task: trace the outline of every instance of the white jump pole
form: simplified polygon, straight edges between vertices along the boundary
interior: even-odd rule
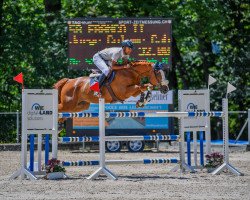
[[[206,142],[205,145],[206,150],[206,154],[210,154],[211,152],[211,125],[210,118],[207,118],[206,121],[207,125],[207,129],[205,131],[205,138]],[[211,85],[218,81],[217,80],[209,74],[208,79],[208,102],[206,102],[208,109],[209,111],[210,109],[210,85]]]
[[[214,175],[219,174],[225,169],[227,169],[233,173],[233,174],[238,175],[244,175],[240,172],[229,163],[229,138],[228,121],[228,100],[227,98],[223,98],[222,103],[223,111],[224,115],[222,119],[223,119],[223,149],[224,159],[224,163],[220,166],[214,171],[211,173]]]
[[[53,116],[55,122],[57,122],[53,124],[53,130],[57,130],[56,131],[52,133],[52,158],[56,158],[57,160],[58,148],[58,134],[57,129],[58,131],[58,98],[53,98],[53,107],[57,109],[54,110],[54,114]],[[57,97],[57,94],[56,95]]]
[[[41,163],[42,157],[41,159],[42,155],[42,134],[37,134],[38,141],[37,142],[37,146],[38,160],[38,170],[39,172],[43,171],[40,169],[42,169],[41,165],[42,167]]]
[[[87,179],[91,180],[95,179],[102,173],[103,173],[109,178],[115,180],[117,180],[117,177],[111,171],[106,168],[105,159],[105,101],[103,98],[99,98],[99,142],[100,164],[100,168],[87,178]]]

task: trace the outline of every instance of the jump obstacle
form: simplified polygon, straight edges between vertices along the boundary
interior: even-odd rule
[[[104,99],[100,98],[99,101],[99,114],[94,116],[99,116],[99,134],[100,140],[99,144],[100,158],[100,168],[94,172],[91,176],[88,177],[88,179],[94,179],[98,177],[101,173],[104,173],[108,177],[114,180],[118,179],[117,178],[106,166],[105,153],[105,141],[107,141],[109,136],[105,136],[105,117],[130,117],[128,116],[138,117],[142,116],[147,117],[176,117],[180,119],[182,117],[195,117],[199,116],[208,117],[210,116],[221,117],[223,116],[223,112],[158,112],[154,113],[136,112],[132,112],[131,114],[128,112],[106,112],[105,114],[105,103]],[[182,127],[179,122],[180,140],[180,154],[179,165],[174,168],[173,171],[180,169],[181,171],[186,170],[193,172],[194,172],[194,168],[185,163],[184,139],[184,134],[182,131]],[[61,116],[67,116],[62,114]]]
[[[177,135],[145,135],[143,136],[110,136],[108,141],[135,141],[133,140],[150,141],[158,140],[165,141],[177,141],[180,137]],[[180,161],[176,158],[172,158],[168,159],[162,158],[156,159],[148,159],[126,160],[110,161],[106,161],[106,164],[110,164],[114,165],[118,164],[158,164],[177,163]],[[58,140],[63,143],[78,142],[99,142],[99,136],[94,136],[92,137],[59,137]],[[61,161],[63,166],[67,167],[72,166],[82,166],[99,165],[99,160],[87,161],[79,160],[77,161]],[[29,171],[36,172],[34,168],[35,140],[35,135],[31,133],[30,138],[30,158]],[[47,165],[49,158],[49,153],[50,149],[49,147],[50,139],[50,135],[45,135],[44,143],[45,145],[45,160],[44,164]],[[192,166],[191,165],[191,146],[190,132],[187,133],[187,151],[188,165]],[[200,132],[200,166],[204,166],[204,160],[203,141],[203,137],[202,139],[203,132]],[[197,158],[198,157],[194,156],[195,166],[192,167],[197,168]],[[38,171],[42,171],[41,164],[38,164]],[[41,155],[41,147],[38,151],[38,155]],[[38,146],[41,146],[39,141],[37,141]]]
[[[111,136],[109,137],[109,141],[132,141],[136,140],[149,141],[159,140],[166,141],[176,141],[180,138],[179,137],[178,135],[146,135],[142,136]],[[166,159],[164,158],[150,159],[144,158],[146,159],[132,160],[107,161],[106,164],[113,164],[111,165],[120,164],[157,164],[178,163],[178,159],[174,158]],[[32,134],[29,136],[30,140],[30,159],[29,170],[33,172],[33,173],[42,174],[41,164],[41,159],[38,158],[38,162],[40,159],[40,162],[37,167],[38,169],[39,170],[35,171],[34,166],[35,161],[34,157],[35,153],[35,136],[36,135]],[[100,137],[96,136],[92,136],[94,137],[60,137],[59,136],[58,141],[65,143],[76,142],[81,142],[85,141],[88,142],[93,141],[98,142]],[[67,167],[72,166],[82,166],[99,165],[99,161],[98,160],[88,161],[84,161],[80,160],[78,161],[61,161],[63,166]],[[44,165],[48,164],[50,147],[50,135],[45,135],[44,143],[45,147],[44,149],[45,159]],[[38,147],[41,147],[42,140],[38,140],[37,143]],[[41,156],[41,148],[39,148],[37,153]],[[41,173],[37,173],[37,172],[41,172]]]
[[[99,164],[100,168],[90,176],[89,175],[88,179],[94,179],[98,177],[102,173],[106,174],[110,178],[116,180],[117,178],[111,171],[107,169],[106,164],[125,163],[131,162],[132,163],[142,163],[146,164],[153,163],[178,163],[179,165],[174,168],[173,171],[180,169],[182,171],[188,170],[194,172],[194,168],[186,163],[185,159],[184,142],[184,132],[182,131],[181,120],[182,117],[222,117],[223,121],[223,140],[224,160],[224,164],[212,173],[215,174],[220,173],[223,169],[227,168],[232,172],[238,175],[243,175],[229,164],[228,149],[228,103],[227,99],[223,99],[223,111],[209,112],[158,112],[154,113],[136,112],[105,112],[105,104],[104,99],[99,98],[99,113],[62,113],[56,114],[57,107],[55,108],[57,104],[56,100],[53,101],[54,117],[54,123],[57,122],[57,117],[99,117],[99,138],[100,158],[99,162],[94,162]],[[133,161],[122,161],[118,160],[106,161],[105,158],[105,141],[109,141],[109,137],[113,136],[105,136],[105,117],[177,117],[179,120],[180,151],[180,159],[145,159]],[[12,175],[11,178],[15,178],[20,175],[22,179],[27,175],[31,179],[37,179],[34,173],[30,172],[26,167],[27,155],[27,133],[24,131],[28,129],[24,125],[22,130],[22,156],[21,169]],[[57,159],[57,135],[52,134],[52,157]],[[47,131],[38,130],[44,135]],[[23,106],[25,106],[25,97],[23,97]],[[52,128],[56,127],[57,129],[57,124]],[[82,163],[84,167],[84,160]],[[24,112],[21,113],[25,116]],[[25,109],[22,111],[26,111]],[[66,164],[70,164],[70,162]],[[56,97],[57,100],[57,94]]]
[[[177,141],[180,137],[177,135],[146,135],[142,136],[110,136],[106,137],[105,141],[133,141],[137,140],[146,141],[160,140],[165,141]],[[121,160],[115,161],[116,160],[111,160],[104,162],[107,164],[159,164],[174,163],[178,163],[180,159],[174,158],[167,159],[163,158],[156,159],[151,159],[129,160]],[[58,137],[58,141],[65,143],[74,142],[84,142],[82,141],[88,142],[92,141],[99,142],[99,136],[93,136],[91,137]],[[61,161],[63,165],[67,167],[70,166],[80,166],[99,165],[99,161],[93,160],[95,161],[85,161],[79,160],[81,161]],[[34,163],[34,138],[33,133],[30,137],[30,147],[31,145],[30,154],[30,163]],[[45,163],[46,165],[47,163],[49,152],[49,135],[45,135]],[[187,151],[188,163],[191,167],[191,140],[187,138]],[[204,166],[204,160],[203,145],[200,145],[200,166]],[[194,155],[195,164],[194,168],[197,168],[197,159]],[[33,166],[34,164],[30,165],[30,170],[34,173]],[[91,114],[86,115],[82,115],[82,117],[91,116]],[[80,116],[78,112],[77,114],[72,114],[75,116]],[[119,116],[124,116],[120,111]],[[68,112],[64,115],[70,116]],[[204,141],[200,140],[200,144]],[[210,115],[216,116],[211,113]],[[194,116],[193,112],[191,116]],[[207,116],[207,113],[203,114]],[[201,131],[200,134],[204,134]],[[38,155],[40,154],[38,150]],[[37,167],[41,170],[39,167],[40,165]],[[61,116],[64,114],[63,112]],[[131,116],[135,116],[134,114]],[[154,115],[155,117],[158,115]],[[145,113],[142,114],[145,115]]]

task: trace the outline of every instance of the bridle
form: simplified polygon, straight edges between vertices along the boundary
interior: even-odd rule
[[[157,86],[161,86],[161,83],[162,81],[158,79],[157,73],[159,73],[159,71],[155,69],[153,69],[155,78],[156,78],[157,82]]]
[[[154,75],[157,82],[157,86],[161,86],[162,80],[159,80],[158,75],[157,77],[157,73],[160,73],[156,71],[160,71],[153,68],[153,67],[149,70],[142,73],[140,73],[134,69],[136,67],[133,67],[130,63],[130,67],[129,69],[133,70],[136,74],[137,75],[137,79],[140,80],[144,77],[143,75],[147,73],[150,73],[152,70],[154,73]]]

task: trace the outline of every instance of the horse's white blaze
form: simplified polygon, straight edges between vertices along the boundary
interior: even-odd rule
[[[163,85],[168,86],[169,82],[166,78],[165,75],[164,71],[163,70],[159,70],[161,74],[162,80],[161,81],[161,85]]]

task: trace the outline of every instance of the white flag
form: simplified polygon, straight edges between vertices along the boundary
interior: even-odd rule
[[[217,80],[210,75],[209,74],[208,85],[210,85],[216,82]]]
[[[236,88],[228,82],[227,87],[227,94],[235,90],[236,90]]]

